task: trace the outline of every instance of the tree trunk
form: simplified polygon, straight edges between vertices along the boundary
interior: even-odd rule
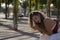
[[[8,18],[10,14],[9,13],[9,4],[8,7]]]
[[[52,1],[53,0],[47,0],[47,16],[50,17],[50,5]]]
[[[50,0],[47,0],[47,16],[50,17]]]
[[[0,13],[1,11],[1,0],[0,1]]]
[[[40,8],[43,13],[43,4],[42,5],[41,3]]]
[[[38,10],[38,0],[35,0],[35,10]]]
[[[14,12],[13,10],[14,14],[13,12],[13,17],[14,29],[17,30],[18,30],[18,26],[17,22],[18,18],[18,5],[16,4],[18,4],[17,0],[14,0]]]
[[[8,7],[7,8],[7,3],[5,3],[6,7],[5,5],[5,19],[9,18],[8,17],[7,11]]]
[[[58,13],[57,18],[59,22],[60,20],[60,9],[57,9]]]
[[[48,3],[47,6],[47,16],[50,17],[50,3]]]
[[[31,0],[29,2],[29,12],[31,12]]]
[[[56,0],[56,5],[58,13],[57,18],[60,22],[60,0]]]
[[[26,9],[24,9],[24,16],[26,16]]]

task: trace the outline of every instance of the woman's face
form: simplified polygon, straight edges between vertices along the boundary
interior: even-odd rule
[[[34,15],[32,18],[34,22],[39,23],[40,23],[41,19],[40,21],[40,16],[38,15]]]

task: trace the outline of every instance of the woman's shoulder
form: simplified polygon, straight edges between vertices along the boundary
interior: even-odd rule
[[[55,20],[53,20],[49,18],[45,19],[44,22],[45,26],[49,26],[50,27],[54,21]]]
[[[43,22],[52,22],[55,21],[49,18],[47,18],[43,20],[45,21]]]
[[[45,21],[44,22],[54,21],[52,19],[48,18],[47,18],[43,20]]]

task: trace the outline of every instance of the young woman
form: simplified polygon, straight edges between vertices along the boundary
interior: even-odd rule
[[[34,29],[34,30],[38,30],[39,32],[43,34],[40,38],[40,40],[50,40],[51,39],[52,40],[52,36],[56,34],[57,34],[58,28],[58,26],[59,28],[58,23],[56,19],[52,19],[46,16],[43,12],[35,11],[31,13],[29,19],[29,21],[30,27]],[[57,37],[53,38],[54,39]]]

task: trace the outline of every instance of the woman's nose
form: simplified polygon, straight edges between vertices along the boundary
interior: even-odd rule
[[[37,20],[39,18],[36,17],[35,19]]]
[[[36,19],[36,22],[39,22],[39,19]]]

